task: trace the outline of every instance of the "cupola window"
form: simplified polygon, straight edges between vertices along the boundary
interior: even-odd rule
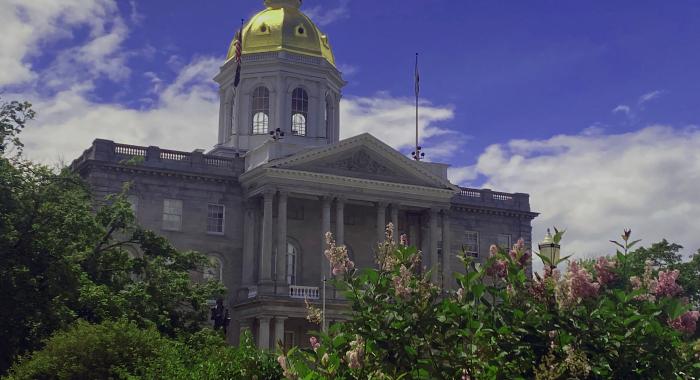
[[[332,115],[332,109],[331,100],[329,96],[327,96],[325,100],[325,119],[324,117],[325,123],[325,134],[326,139],[331,137]]]
[[[307,130],[308,108],[308,96],[306,91],[301,88],[296,88],[292,94],[292,134],[299,136],[306,136]]]
[[[269,90],[265,87],[260,86],[254,90],[252,100],[252,134],[267,134],[269,127],[269,115],[270,101]]]

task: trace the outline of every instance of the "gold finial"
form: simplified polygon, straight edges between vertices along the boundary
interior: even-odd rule
[[[275,9],[280,8],[293,8],[297,9],[301,7],[302,0],[264,0],[264,4],[266,7]]]

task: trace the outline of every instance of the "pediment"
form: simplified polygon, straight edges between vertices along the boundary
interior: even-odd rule
[[[364,134],[328,146],[301,153],[270,164],[270,166],[279,168],[365,179],[446,189],[453,189],[454,185],[422,169],[419,165],[379,140],[368,134]]]

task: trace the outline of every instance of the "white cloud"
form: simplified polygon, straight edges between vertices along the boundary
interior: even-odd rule
[[[612,113],[622,113],[626,115],[629,115],[631,110],[629,106],[621,104],[621,105],[616,106],[612,111]]]
[[[113,73],[118,76],[124,74],[119,57],[113,55],[126,34],[126,29],[122,23],[116,3],[109,0],[35,0],[31,1],[17,0],[5,0],[0,18],[0,86],[16,85],[34,81],[39,77],[32,66],[31,59],[45,54],[44,45],[50,42],[74,37],[73,30],[78,27],[88,27],[89,35],[83,46],[69,49],[61,59],[55,62],[63,75],[69,67],[72,73],[81,71],[87,68],[102,73]],[[54,75],[49,78],[55,81],[61,79],[60,75]]]
[[[693,127],[679,129],[663,126],[651,126],[634,132],[615,135],[560,135],[544,140],[513,140],[505,144],[489,146],[480,156],[476,165],[451,171],[452,179],[459,182],[472,179],[479,175],[487,177],[484,187],[506,191],[530,193],[532,209],[542,214],[534,221],[533,239],[538,242],[544,235],[545,227],[555,225],[569,230],[563,243],[565,253],[575,253],[577,257],[586,257],[614,252],[608,240],[617,238],[623,228],[631,228],[635,237],[643,239],[643,243],[650,244],[665,238],[685,246],[687,254],[700,248],[699,224],[695,216],[700,214],[700,202],[696,202],[700,181],[700,129]]]
[[[312,21],[320,26],[325,26],[341,19],[348,18],[349,16],[349,10],[348,6],[349,0],[339,0],[335,6],[330,7],[320,5],[305,9],[303,11]]]
[[[340,116],[341,120],[341,138],[348,138],[365,132],[369,132],[376,137],[397,149],[412,148],[415,144],[415,100],[406,98],[395,98],[382,93],[372,97],[348,97],[341,100]],[[424,151],[429,159],[433,159],[450,157],[460,149],[467,137],[448,129],[437,126],[437,123],[450,120],[455,116],[452,107],[446,106],[436,106],[423,99],[420,104],[419,119],[419,132],[421,143],[425,145]]]
[[[77,85],[47,98],[34,94],[14,95],[32,101],[38,113],[37,120],[24,130],[22,138],[26,146],[25,153],[28,158],[49,163],[61,158],[69,162],[80,155],[95,138],[111,139],[119,142],[140,145],[158,145],[166,148],[190,151],[196,148],[211,148],[216,142],[216,128],[218,121],[218,96],[211,77],[216,73],[221,62],[219,58],[202,58],[186,66],[173,82],[164,87],[158,95],[152,108],[141,110],[132,109],[116,104],[93,103],[86,95],[91,89],[88,85]]]
[[[655,90],[644,94],[639,98],[638,103],[641,106],[650,101],[658,98],[665,93],[661,90]]]

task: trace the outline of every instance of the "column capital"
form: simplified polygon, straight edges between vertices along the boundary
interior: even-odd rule
[[[262,192],[263,199],[266,200],[272,200],[276,192],[276,190],[272,189],[267,189]]]
[[[280,197],[282,197],[287,198],[289,195],[289,191],[285,190],[279,190],[278,193]]]
[[[344,204],[346,201],[347,199],[348,198],[342,195],[337,195],[336,194],[335,199],[338,204]]]
[[[262,315],[264,316],[259,316],[255,318],[259,320],[259,321],[268,322],[272,319],[272,316]]]
[[[375,202],[376,206],[380,208],[384,208],[388,207],[389,203],[385,201],[379,201]]]
[[[438,207],[431,207],[429,210],[431,215],[435,215],[439,214],[442,210],[442,208]]]
[[[274,319],[277,321],[284,321],[290,318],[286,316],[274,316]]]

